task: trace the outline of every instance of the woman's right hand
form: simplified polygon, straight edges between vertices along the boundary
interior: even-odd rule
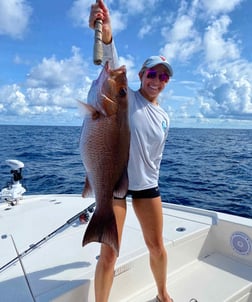
[[[102,32],[102,39],[105,44],[107,44],[111,43],[112,39],[112,31],[110,19],[109,11],[105,4],[104,4],[103,0],[98,0],[95,4],[91,5],[90,15],[89,20],[89,27],[93,29],[95,28],[95,22],[97,19],[101,19],[103,21]]]

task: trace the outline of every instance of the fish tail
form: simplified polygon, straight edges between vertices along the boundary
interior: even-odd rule
[[[103,243],[108,245],[114,250],[118,257],[119,253],[119,245],[118,234],[115,216],[113,211],[109,211],[107,215],[103,213],[103,215],[98,215],[95,211],[94,213],[87,227],[87,228],[83,237],[82,246],[84,246],[89,243],[92,242],[98,242]]]

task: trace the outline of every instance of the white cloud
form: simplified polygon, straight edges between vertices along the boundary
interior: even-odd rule
[[[0,0],[0,35],[7,35],[13,38],[22,38],[24,33],[27,29],[32,12],[32,8],[31,7],[26,0]]]
[[[179,41],[187,39],[194,36],[195,31],[193,27],[193,20],[190,16],[186,15],[183,15],[178,18],[177,19],[174,24],[172,30],[170,34],[171,36],[171,40]]]
[[[77,99],[85,101],[91,82],[90,78],[85,75],[88,74],[87,65],[81,56],[78,48],[72,47],[72,56],[63,60],[57,60],[56,57],[44,58],[41,63],[31,69],[29,76],[24,86],[20,86],[15,84],[2,86],[0,90],[0,98],[2,101],[0,112],[5,114],[3,120],[8,118],[11,122],[13,116],[21,116],[25,118],[29,116],[29,123],[38,118],[38,114],[43,121],[43,116],[48,120],[56,121],[56,116],[60,123],[63,119],[76,120],[77,106]]]
[[[75,0],[69,12],[69,16],[71,17],[74,22],[74,23],[76,26],[87,27],[89,26],[89,17],[91,4],[95,3],[94,2],[93,0]]]
[[[25,121],[29,124],[38,119],[39,117],[39,121],[46,120],[47,124],[51,122],[54,124],[59,124],[67,120],[75,121],[75,123],[78,121],[77,116],[78,109],[77,108],[77,99],[85,101],[89,89],[89,85],[84,83],[82,88],[76,88],[68,86],[63,86],[56,89],[36,88],[28,88],[25,90],[21,87],[15,84],[1,87],[0,94],[0,99],[4,100],[0,107],[0,111],[2,114],[1,122],[17,122],[21,116],[23,121]]]
[[[150,32],[152,28],[152,25],[148,24],[145,24],[140,30],[138,35],[141,39],[142,38]]]
[[[111,20],[111,25],[113,30],[113,34],[115,34],[123,30],[127,27],[127,18],[125,14],[124,16],[121,12],[117,11],[111,11],[111,16],[110,14]]]
[[[237,66],[241,63],[237,61],[237,64],[227,65],[214,74],[211,73],[205,74],[205,85],[199,97],[201,104],[201,111],[205,117],[227,117],[237,119],[252,119],[252,80],[251,73],[246,75],[246,71],[239,74],[236,73],[236,69],[241,69]],[[250,63],[247,69],[252,68]]]
[[[144,12],[145,10],[149,8],[153,8],[159,1],[160,0],[137,0],[139,1],[133,0],[120,0],[120,2],[119,6],[121,7],[121,6],[128,11],[128,13],[132,15]]]
[[[200,108],[199,115],[201,119],[206,118],[227,118],[252,120],[252,78],[251,63],[245,60],[241,60],[241,55],[239,47],[239,42],[229,29],[232,21],[230,17],[224,13],[231,12],[242,1],[199,1],[195,0],[192,4],[182,0],[173,22],[162,29],[162,35],[166,40],[165,45],[161,48],[161,52],[167,57],[169,61],[176,61],[176,64],[183,64],[189,62],[195,62],[195,72],[200,72],[200,76],[203,81],[202,87],[195,89],[195,109],[198,103]],[[192,117],[196,112],[191,110],[192,106],[188,103],[184,102],[180,107],[178,111],[174,111],[177,117],[182,114],[186,117]],[[208,9],[203,12],[203,8]],[[218,16],[218,12],[223,14]]]
[[[231,23],[230,17],[226,15],[223,15],[217,19],[212,20],[212,24],[208,26],[204,36],[204,50],[205,60],[202,74],[205,84],[199,93],[200,107],[202,113],[205,117],[218,118],[244,119],[251,120],[252,118],[252,78],[251,63],[246,60],[240,60],[241,54],[238,46],[239,41],[236,41],[235,38],[230,35],[228,28]],[[230,1],[234,4],[235,2]]]
[[[164,22],[163,21],[162,17],[159,15],[157,16],[152,16],[151,19],[148,15],[146,18],[142,18],[141,23],[142,25],[138,33],[138,37],[142,39],[146,36],[155,32],[159,33],[160,32],[160,28]]]
[[[1,88],[0,92],[0,96],[1,100],[4,100],[2,105],[2,112],[6,113],[7,114],[14,114],[14,116],[17,112],[21,115],[27,112],[29,112],[28,105],[25,95],[21,91],[20,86],[14,84],[12,85],[7,85]]]
[[[63,60],[59,60],[54,56],[48,58],[44,58],[40,64],[32,68],[28,76],[27,82],[27,86],[35,88],[38,87],[54,88],[62,86],[62,85],[72,83],[76,81],[80,82],[80,81],[84,75],[85,68],[85,64],[79,52],[79,49],[75,47],[72,47],[72,51],[73,55],[68,59]]]
[[[201,38],[194,26],[194,20],[190,16],[186,15],[182,15],[177,18],[172,28],[172,29],[167,28],[163,28],[162,32],[162,36],[168,41],[161,50],[161,53],[165,55],[169,61],[176,60],[184,62],[190,59],[192,55],[200,51],[202,46],[201,42]]]
[[[215,21],[208,27],[204,36],[204,49],[206,60],[211,62],[220,63],[219,61],[226,60],[231,60],[239,58],[240,54],[238,47],[234,40],[230,38],[225,39],[225,34],[229,33],[228,32],[228,27],[231,23],[231,19],[225,15]]]
[[[13,57],[13,62],[18,65],[28,65],[31,63],[27,60],[24,60],[24,59],[19,56],[21,55],[16,54],[14,58]]]
[[[127,69],[127,76],[128,82],[134,82],[138,80],[138,71],[136,71],[135,66],[135,62],[133,57],[132,56],[122,57],[120,55],[119,60],[119,65],[125,65]],[[133,84],[134,86],[134,83]]]
[[[112,26],[114,36],[119,32],[120,32],[127,28],[128,17],[133,15],[140,14],[152,9],[160,0],[137,0],[139,1],[131,0],[119,0],[117,6],[120,8],[115,10],[113,6],[114,2],[109,0],[105,3],[108,7],[110,11],[111,24]],[[73,21],[76,26],[87,27],[89,26],[88,19],[89,21],[90,8],[94,1],[92,0],[75,0],[70,10],[69,14]]]
[[[251,62],[241,57],[245,52],[241,47],[241,43],[236,37],[245,32],[236,27],[236,22],[232,23],[232,18],[241,13],[234,11],[243,0],[195,0],[189,1],[183,0],[166,2],[166,0],[105,0],[106,5],[110,8],[111,21],[114,35],[124,30],[125,38],[121,36],[119,41],[123,56],[119,57],[120,63],[127,65],[127,73],[131,88],[139,88],[138,71],[135,64],[145,52],[152,51],[158,52],[158,46],[162,54],[166,56],[173,66],[175,75],[167,91],[161,98],[168,101],[173,119],[184,117],[188,120],[196,117],[203,121],[207,119],[211,122],[215,117],[251,120],[251,99],[252,67]],[[62,119],[73,117],[77,112],[75,100],[79,99],[85,101],[91,80],[96,77],[99,70],[87,66],[78,48],[74,47],[68,58],[60,59],[55,55],[46,56],[36,65],[31,68],[24,84],[21,78],[17,80],[21,85],[6,85],[0,87],[0,105],[1,119],[12,116],[27,116],[26,122],[30,119],[47,117],[51,118],[58,117]],[[8,35],[14,38],[22,38],[27,29],[32,12],[27,0],[0,0],[0,34]],[[69,14],[75,25],[85,28],[84,35],[88,40],[93,32],[88,29],[88,23],[90,7],[94,0],[73,0]],[[12,53],[14,63],[20,65],[15,67],[21,72],[31,66],[32,58],[25,62],[24,53],[20,51],[16,56]],[[135,57],[125,52],[135,48],[134,41],[137,32],[139,38],[144,39],[142,49],[136,49]],[[192,80],[198,83],[193,85]],[[234,32],[230,31],[232,25]],[[127,50],[125,44],[129,44]]]
[[[228,13],[234,10],[236,6],[240,4],[243,0],[210,0],[212,1],[206,0],[202,0],[202,3],[204,7],[208,12],[208,13],[213,14],[224,13]]]
[[[69,16],[71,17],[73,21],[76,26],[80,26],[85,28],[89,27],[89,18],[91,5],[95,2],[92,0],[75,0],[69,12]],[[113,29],[113,33],[115,34],[125,29],[127,25],[127,22],[126,15],[121,13],[119,10],[112,10],[111,8],[110,12],[111,24]],[[110,1],[107,1],[106,4],[108,7]]]

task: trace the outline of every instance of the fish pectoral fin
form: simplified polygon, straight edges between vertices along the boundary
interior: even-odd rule
[[[110,116],[116,114],[116,113],[118,109],[118,104],[111,99],[106,96],[107,95],[102,95],[102,107],[107,116]]]
[[[93,195],[93,191],[88,178],[87,176],[85,182],[84,187],[82,193],[82,197],[85,198],[91,197]]]
[[[128,177],[127,168],[125,168],[121,176],[114,189],[114,196],[118,198],[124,198],[126,196],[128,189]]]
[[[98,117],[99,119],[100,114],[97,110],[96,108],[89,104],[81,102],[82,101],[78,101],[79,107],[80,110],[82,115],[85,116],[89,114],[91,114],[93,120],[97,119]]]
[[[115,216],[112,208],[110,209],[107,208],[107,211],[103,211],[103,213],[98,213],[96,209],[89,223],[84,235],[82,243],[82,247],[89,243],[94,242],[98,242],[103,243],[110,246],[114,251],[117,256],[119,255],[119,243],[117,227]]]

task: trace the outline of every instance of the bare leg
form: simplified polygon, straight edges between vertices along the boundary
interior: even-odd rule
[[[114,268],[117,257],[112,248],[108,245],[102,244],[101,247],[100,256],[96,267],[95,278],[95,302],[107,302],[108,300],[113,281],[114,275]],[[121,242],[122,232],[126,214],[126,200],[114,200],[114,206],[113,204],[114,213],[116,217],[119,240],[119,244]]]
[[[166,288],[167,274],[167,255],[165,247],[164,247],[162,234],[163,230],[163,219],[162,210],[161,197],[155,197],[157,198],[139,199],[134,199],[133,202],[134,209],[137,216],[141,225],[145,241],[150,253],[150,265],[156,284],[160,301],[165,302],[171,302],[172,300],[169,295]]]

